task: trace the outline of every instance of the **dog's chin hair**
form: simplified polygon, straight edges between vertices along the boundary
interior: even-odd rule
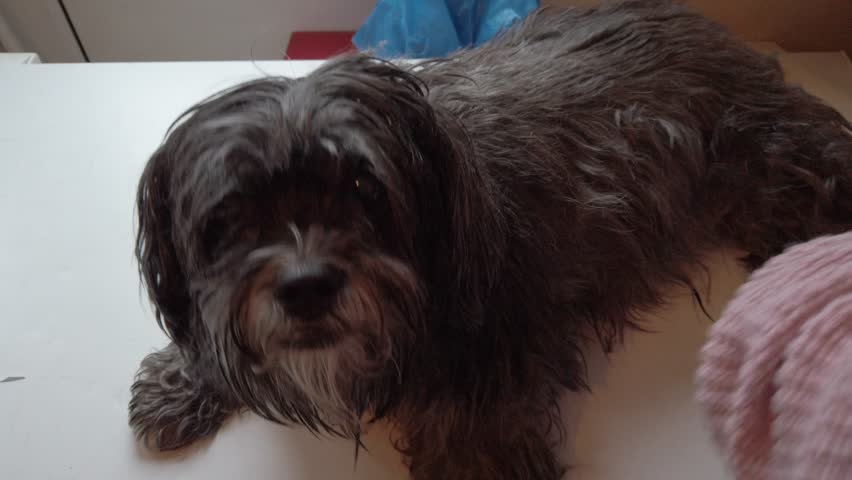
[[[361,419],[373,409],[372,399],[363,397],[367,385],[381,378],[389,368],[398,377],[400,368],[396,354],[401,346],[393,344],[400,337],[387,329],[400,323],[375,320],[381,318],[402,318],[402,313],[389,302],[380,303],[372,282],[357,282],[361,287],[345,288],[326,318],[314,320],[329,329],[329,344],[306,347],[287,344],[297,331],[301,320],[291,317],[275,299],[271,289],[262,280],[255,282],[237,312],[236,325],[242,325],[247,331],[236,332],[244,345],[255,354],[247,369],[237,369],[247,382],[281,390],[261,396],[274,398],[292,396],[297,391],[299,410],[296,417],[310,416],[313,422],[331,435],[357,439],[361,431]],[[265,409],[274,415],[280,413],[274,404],[265,404]],[[353,324],[343,325],[344,319],[352,320]]]
[[[341,363],[347,356],[341,353],[340,346],[327,348],[280,350],[266,362],[268,374],[274,375],[276,385],[289,384],[300,392],[312,405],[320,422],[332,428],[334,434],[349,438],[356,437],[360,431],[360,419],[363,413],[356,410],[349,399],[351,394],[344,390],[344,386],[349,384],[354,380],[343,378],[347,369],[341,368]]]
[[[297,391],[311,404],[310,408],[320,424],[328,426],[335,435],[353,437],[358,434],[361,414],[352,408],[348,393],[344,392],[343,382],[353,381],[342,376],[341,363],[347,358],[341,349],[352,340],[345,339],[333,345],[310,348],[298,348],[285,346],[286,339],[291,335],[292,327],[298,320],[289,317],[282,307],[272,297],[272,292],[266,288],[261,288],[250,296],[248,308],[243,324],[250,323],[252,336],[248,341],[251,348],[257,350],[257,361],[250,363],[251,374],[257,377],[267,377],[273,386],[286,386]]]

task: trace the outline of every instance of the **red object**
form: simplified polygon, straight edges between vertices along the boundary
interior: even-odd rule
[[[319,32],[292,32],[287,48],[285,59],[300,60],[308,60],[325,59],[356,49],[351,40],[355,32],[323,31]]]

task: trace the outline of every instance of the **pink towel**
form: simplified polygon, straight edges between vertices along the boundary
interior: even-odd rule
[[[852,237],[851,233],[820,238],[794,247],[768,262],[742,286],[710,333],[703,350],[698,376],[698,400],[703,407],[716,439],[737,479],[852,479]]]

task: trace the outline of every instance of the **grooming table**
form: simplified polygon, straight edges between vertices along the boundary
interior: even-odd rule
[[[356,467],[352,442],[314,438],[303,430],[279,427],[247,413],[230,421],[214,439],[170,455],[151,455],[137,446],[127,425],[128,388],[142,357],[167,343],[158,329],[139,284],[133,256],[135,187],[146,160],[159,143],[170,123],[192,103],[222,88],[263,74],[304,75],[319,62],[259,62],[0,65],[0,382],[0,477],[7,479],[163,479],[210,480],[244,478],[259,480],[358,479],[375,480],[407,478],[398,456],[389,444],[386,427],[379,425],[364,438],[369,452],[362,452]],[[709,324],[685,292],[675,292],[676,302],[647,318],[654,334],[629,333],[625,346],[607,360],[591,353],[592,395],[566,395],[566,423],[572,435],[563,452],[575,467],[573,479],[634,479],[687,478],[694,480],[727,478],[692,396],[696,354]],[[852,110],[852,66],[843,54],[781,55],[791,74],[849,115]],[[713,280],[708,309],[715,316],[744,276],[728,255],[712,260]]]

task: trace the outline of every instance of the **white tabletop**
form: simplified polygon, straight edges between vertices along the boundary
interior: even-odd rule
[[[401,479],[405,473],[381,426],[365,438],[370,451],[353,467],[353,445],[349,442],[317,439],[301,430],[275,426],[247,414],[230,422],[212,441],[169,456],[150,455],[136,447],[126,421],[129,384],[143,355],[165,345],[140,290],[133,257],[133,205],[136,183],[148,155],[156,148],[172,119],[196,100],[236,82],[268,73],[300,75],[315,67],[317,62],[232,62],[224,63],[87,64],[0,66],[0,377],[26,377],[18,381],[0,383],[0,477],[11,479],[289,479]],[[598,365],[593,396],[568,400],[574,407],[566,421],[577,433],[572,458],[579,479],[725,478],[725,473],[691,397],[695,356],[708,325],[685,296],[655,317],[651,325],[661,333],[629,335],[626,349]],[[742,276],[726,259],[716,263],[711,310],[718,311]]]

